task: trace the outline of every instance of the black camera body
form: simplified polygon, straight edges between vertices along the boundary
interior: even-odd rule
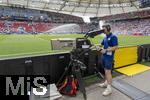
[[[92,45],[89,39],[88,38],[88,37],[93,38],[96,36],[102,34],[100,33],[104,33],[104,30],[94,30],[96,31],[91,31],[86,33],[84,37],[85,38],[76,38],[76,48],[73,49],[70,54],[71,54],[71,60],[76,62],[77,63],[79,63],[79,62],[83,64],[79,64],[81,65],[85,65],[84,64],[81,62],[86,53],[89,53],[91,51],[91,47]],[[80,69],[82,69],[82,68],[80,65]],[[77,62],[75,61],[79,61]]]
[[[89,48],[91,45],[91,43],[89,39],[85,38],[76,38],[76,49],[82,48],[83,49]]]
[[[81,70],[85,70],[86,68],[85,64],[82,63],[83,58],[86,52],[87,54],[90,50],[91,45],[92,45],[89,39],[85,38],[77,38],[76,41],[76,48],[72,49],[72,50],[70,54],[71,54],[71,59],[75,64],[76,62],[76,66],[77,64],[79,68],[80,67]]]
[[[78,59],[82,57],[84,53],[88,52],[90,49],[90,48],[92,45],[89,39],[85,38],[76,38],[76,48],[72,49],[71,54],[72,55],[74,59]]]

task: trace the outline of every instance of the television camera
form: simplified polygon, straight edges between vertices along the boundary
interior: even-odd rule
[[[102,34],[100,33],[104,33],[104,30],[95,30],[97,31],[92,31],[85,33],[84,38],[77,38],[76,41],[76,48],[72,49],[71,54],[71,58],[74,59],[81,59],[79,58],[83,57],[84,54],[90,51],[92,50],[90,49],[94,46],[93,45],[89,39],[87,38],[91,37],[89,38],[94,38],[96,36]]]
[[[78,79],[79,90],[83,93],[83,96],[85,100],[87,99],[85,87],[83,83],[82,74],[81,76],[81,71],[87,70],[86,69],[87,67],[86,66],[81,60],[85,53],[87,53],[91,51],[92,44],[91,43],[89,39],[87,38],[91,37],[89,38],[93,38],[98,35],[105,32],[103,31],[105,30],[97,30],[95,31],[91,31],[84,34],[86,35],[82,38],[77,38],[76,41],[76,48],[72,49],[72,51],[70,53],[70,61],[68,66],[66,67],[64,72],[60,79],[58,80],[57,84],[59,84],[66,74],[67,76],[68,72],[70,75],[70,73],[74,75],[76,78],[77,79]]]

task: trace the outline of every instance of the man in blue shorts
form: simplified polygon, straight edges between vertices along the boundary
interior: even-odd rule
[[[105,82],[98,85],[101,87],[105,87],[106,88],[104,92],[102,93],[104,97],[105,96],[106,96],[112,93],[111,85],[112,83],[112,74],[111,72],[113,67],[114,55],[115,51],[118,47],[118,39],[116,35],[115,37],[115,35],[111,33],[111,29],[110,25],[103,25],[102,27],[104,31],[104,34],[106,34],[106,38],[105,36],[103,40],[101,43],[101,44],[103,47],[104,48],[100,51],[102,54],[102,64],[104,68],[105,72]]]

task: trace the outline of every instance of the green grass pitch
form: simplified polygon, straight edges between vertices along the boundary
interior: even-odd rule
[[[56,38],[72,38],[83,37],[83,35],[79,34],[72,34],[54,35],[35,35],[17,35],[13,34],[15,35],[0,35],[0,58],[9,57],[19,56],[30,55],[46,54],[48,53],[57,52],[59,51],[52,51],[51,49],[51,45],[50,40]],[[118,36],[119,42],[119,46],[137,45],[144,44],[150,44],[150,36]],[[100,35],[92,39],[90,39],[93,44],[97,44],[101,42],[103,37]]]

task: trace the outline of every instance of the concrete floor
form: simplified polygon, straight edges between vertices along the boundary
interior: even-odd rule
[[[150,70],[146,71],[142,73],[135,75],[131,77],[129,77],[125,75],[121,75],[117,77],[116,76],[113,80],[115,81],[116,80],[122,80],[127,83],[130,84],[130,85],[135,87],[150,95]],[[101,88],[97,86],[97,83],[91,85],[87,87],[86,88],[87,100],[131,100],[131,98],[130,98],[124,94],[114,88],[113,89],[113,93],[110,95],[106,97],[102,96],[102,92],[104,91],[104,88]],[[82,93],[78,92],[76,97],[72,97],[64,96],[58,99],[59,100],[84,100]],[[39,99],[34,99],[37,100],[52,100],[49,98],[41,98]],[[144,100],[149,100],[147,99],[141,99]]]
[[[143,72],[138,74],[131,77],[125,76],[127,75],[122,75],[118,77],[115,78],[114,81],[117,80],[122,80],[127,83],[131,85],[132,86],[136,87],[137,89],[141,90],[146,93],[150,95],[150,70]],[[109,96],[106,97],[102,96],[102,91],[103,93],[104,89],[97,86],[97,84],[94,84],[86,88],[87,94],[87,100],[132,100],[124,94],[113,88],[113,93]],[[77,93],[79,94],[75,97],[64,97],[59,100],[84,100],[81,93]]]
[[[149,94],[150,94],[150,70],[146,71],[142,73],[135,75],[131,77],[126,77],[121,80],[123,80],[129,84]]]
[[[98,85],[98,83],[96,83],[91,85],[87,87],[86,88],[87,100],[131,100],[130,98],[125,95],[114,88],[112,88],[113,92],[111,95],[107,96],[103,96],[102,93],[104,90],[104,88],[100,88]],[[76,96],[75,97],[63,96],[60,98],[56,100],[84,100],[82,93],[79,91],[78,91]],[[30,100],[52,100],[49,98],[40,98],[37,96],[31,95],[30,98]]]
[[[102,96],[102,92],[104,91],[104,88],[101,88],[96,85],[98,84],[94,84],[86,88],[87,94],[87,100],[131,100],[131,99],[117,90],[113,88],[113,93],[111,95],[104,97],[106,96]],[[76,97],[63,97],[60,99],[58,100],[84,100],[84,99],[81,93],[78,93]]]

